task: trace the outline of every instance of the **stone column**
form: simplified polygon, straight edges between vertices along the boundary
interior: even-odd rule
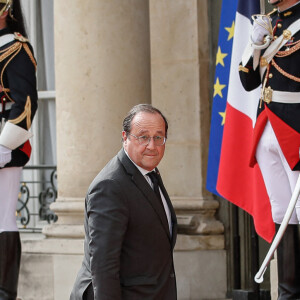
[[[160,167],[162,173],[166,174],[164,180],[175,205],[178,211],[185,210],[194,213],[188,218],[182,219],[181,228],[185,233],[194,234],[223,234],[223,225],[214,220],[214,213],[218,206],[218,202],[212,199],[211,194],[206,191],[205,187],[207,156],[210,126],[209,121],[209,60],[207,6],[206,1],[166,1],[152,0],[150,4],[151,63],[152,97],[153,104],[161,108],[169,120],[170,128],[165,157]],[[202,214],[203,218],[194,218],[198,213]]]
[[[209,122],[209,34],[207,0],[177,0],[150,0],[150,26],[152,103],[164,112],[170,123],[170,127],[165,156],[160,166],[160,170],[176,211],[179,225],[179,235],[177,239],[175,257],[175,265],[178,281],[179,299],[208,299],[225,298],[226,290],[226,254],[224,246],[223,224],[215,218],[215,213],[219,205],[205,189],[206,170],[210,123]],[[205,269],[209,264],[215,271],[211,274]],[[206,276],[201,275],[202,270],[206,272]]]
[[[56,96],[57,136],[57,167],[58,197],[51,207],[58,216],[58,222],[44,228],[45,239],[23,241],[23,251],[19,290],[19,295],[22,299],[61,300],[69,299],[69,295],[82,261],[84,232],[83,227],[84,199],[88,187],[92,180],[101,169],[121,148],[122,120],[132,106],[139,103],[150,103],[151,92],[150,83],[149,7],[148,1],[134,0],[91,0],[87,1],[71,0],[54,0]],[[34,285],[28,285],[28,281]]]
[[[132,0],[128,1],[116,0],[111,1],[101,0],[85,1],[73,0],[57,1],[55,3],[55,48],[57,131],[57,163],[58,185],[58,199],[51,207],[59,217],[57,223],[44,228],[44,233],[49,237],[62,237],[79,238],[83,237],[83,219],[84,197],[88,187],[94,177],[121,147],[121,141],[122,121],[128,110],[134,105],[141,102],[150,102],[150,73],[148,9],[147,1]]]

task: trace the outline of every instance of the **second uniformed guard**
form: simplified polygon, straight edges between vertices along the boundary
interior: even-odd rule
[[[299,152],[300,148],[300,21],[300,2],[296,0],[268,0],[277,8],[268,15],[256,15],[252,17],[254,21],[249,43],[243,55],[239,70],[240,77],[242,84],[248,92],[262,85],[261,94],[254,131],[254,138],[251,165],[258,164],[262,173],[272,209],[272,215],[277,228],[281,224],[299,176],[300,164]],[[278,277],[278,299],[300,299],[300,257],[299,238],[297,234],[300,217],[300,202],[299,200],[286,231],[277,249]]]
[[[0,300],[15,300],[17,296],[17,291],[21,251],[20,238],[16,221],[16,208],[18,197],[22,167],[28,162],[31,151],[31,147],[29,141],[31,134],[29,130],[37,108],[36,71],[36,62],[34,57],[32,48],[28,41],[24,25],[22,13],[19,0],[0,0],[0,238]]]

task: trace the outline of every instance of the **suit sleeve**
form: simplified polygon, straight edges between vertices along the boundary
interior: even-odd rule
[[[87,206],[88,226],[90,241],[89,245],[90,261],[95,300],[121,300],[120,269],[120,257],[123,240],[126,232],[128,220],[128,209],[124,197],[124,193],[122,193],[118,184],[112,180],[106,180],[97,184],[90,192],[87,199]]]

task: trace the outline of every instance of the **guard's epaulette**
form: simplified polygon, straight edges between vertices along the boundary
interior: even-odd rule
[[[29,40],[21,34],[17,32],[14,32],[14,36],[15,40],[17,40],[21,42],[29,42]]]
[[[28,55],[30,59],[34,65],[35,69],[36,69],[37,64],[32,52],[29,47],[27,43],[29,43],[29,40],[21,34],[17,32],[14,32],[14,36],[15,40],[16,40],[22,43],[24,49]]]
[[[276,8],[274,8],[271,12],[267,13],[267,16],[271,17],[278,12],[278,9]]]

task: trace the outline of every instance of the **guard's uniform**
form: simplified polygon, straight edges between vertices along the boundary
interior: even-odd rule
[[[273,102],[267,95],[264,100],[272,102],[268,103],[262,101],[258,109],[258,116],[255,131],[255,137],[252,154],[251,165],[255,164],[255,157],[256,147],[260,138],[267,120],[268,119],[271,123],[283,152],[292,170],[300,170],[300,160],[299,156],[300,138],[300,66],[300,31],[299,29],[277,53],[267,67],[263,79],[261,80],[259,67],[253,70],[252,57],[245,67],[240,67],[240,78],[244,88],[248,91],[255,89],[266,80],[265,87],[266,92],[273,90],[276,92],[279,91],[295,93],[294,95],[288,94],[285,100],[283,93],[282,101],[289,102],[289,97],[298,98],[298,101],[292,101],[288,103]],[[286,29],[294,22],[298,20],[300,15],[300,3],[288,10],[281,13],[274,13],[272,17],[273,33],[275,38],[281,36]],[[260,67],[263,67],[265,62],[262,58],[260,62]],[[288,135],[285,134],[287,129]]]
[[[21,247],[18,229],[16,223],[15,213],[19,190],[22,167],[28,162],[31,152],[31,148],[29,140],[31,134],[29,130],[37,108],[36,71],[36,63],[31,46],[25,38],[19,34],[10,32],[8,28],[0,30],[0,145],[12,150],[12,159],[2,168],[0,168],[0,299],[11,299],[16,297],[20,261]]]
[[[22,132],[25,140],[31,134],[26,132],[30,129],[33,118],[37,108],[36,71],[36,62],[33,53],[32,48],[27,39],[16,33],[10,33],[8,29],[4,29],[0,31],[0,88],[1,110],[0,114],[3,131],[6,126],[10,124],[9,130],[13,135],[14,130],[10,128],[18,128],[10,125],[15,125],[25,130],[20,132]],[[23,166],[28,162],[31,151],[30,143],[28,139],[16,147],[12,152],[12,160],[4,167]],[[6,143],[14,143],[11,141],[2,140],[3,132],[0,135],[0,144],[7,145]],[[1,40],[9,42],[1,46]],[[3,124],[7,120],[9,124]]]
[[[29,140],[31,123],[37,108],[36,71],[36,62],[33,55],[32,49],[27,39],[16,33],[11,33],[7,28],[0,31],[0,102],[0,117],[1,123],[0,144],[12,150],[12,159],[4,167],[0,169],[0,201],[1,206],[0,215],[0,232],[5,231],[17,231],[14,213],[7,213],[10,211],[15,211],[16,201],[15,196],[19,189],[19,181],[21,173],[21,168],[28,162],[31,152],[31,148]],[[7,182],[7,176],[11,177],[12,181],[8,186]],[[13,198],[8,198],[10,194]]]
[[[274,222],[280,224],[283,219],[298,177],[300,168],[300,67],[300,2],[283,12],[274,11],[271,15],[274,39],[268,47],[259,54],[258,50],[254,51],[253,55],[248,62],[242,62],[239,68],[240,79],[246,91],[251,91],[262,84],[262,92],[257,114],[257,118],[254,130],[253,148],[250,160],[250,166],[254,166],[258,162],[270,200]],[[296,235],[298,225],[289,225],[283,238],[277,249],[279,299],[300,299],[300,264],[299,239]],[[298,224],[300,220],[300,205],[299,200],[289,224]],[[256,61],[260,64],[256,67]],[[250,48],[246,49],[244,55]]]

